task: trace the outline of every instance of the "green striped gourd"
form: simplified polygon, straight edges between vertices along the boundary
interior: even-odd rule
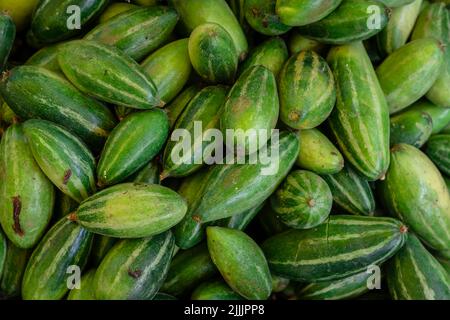
[[[260,33],[264,35],[271,36],[281,35],[288,32],[292,27],[285,24],[281,22],[279,17],[276,12],[276,0],[244,0],[244,11],[245,17],[250,26],[255,30]]]
[[[247,59],[243,62],[239,68],[239,74],[243,73],[252,67],[256,65],[262,65],[271,71],[277,77],[281,69],[285,62],[288,58],[288,52],[287,47],[283,39],[279,37],[272,37],[262,43],[251,51]]]
[[[176,225],[173,230],[175,238],[176,245],[182,249],[189,249],[202,241],[205,235],[205,227],[203,223],[196,218],[194,219],[195,211],[202,198],[206,185],[205,181],[210,173],[211,169],[203,169],[189,176],[183,180],[177,191],[186,201],[188,206],[188,209],[186,214],[179,224]]]
[[[271,140],[267,146],[268,150],[272,150],[271,156],[270,167],[276,164],[277,168],[271,168],[264,164],[259,160],[254,164],[249,163],[241,164],[236,163],[213,166],[205,181],[205,190],[197,207],[192,214],[192,218],[200,223],[208,222],[226,218],[250,209],[262,203],[274,192],[277,187],[286,176],[292,167],[299,151],[299,144],[298,139],[294,133],[281,132],[278,141]],[[275,147],[279,150],[278,154],[274,154],[273,150]]]
[[[359,296],[369,291],[368,286],[368,278],[373,274],[365,270],[361,272],[351,276],[340,279],[314,283],[309,284],[297,291],[297,296],[302,300],[340,300],[354,298]]]
[[[43,48],[39,50],[30,57],[25,63],[25,65],[38,66],[57,73],[61,73],[61,69],[60,69],[57,57],[59,47],[65,43],[60,43],[58,44],[50,45]]]
[[[87,147],[80,139],[63,128],[49,121],[32,119],[27,121],[23,125],[23,130],[29,142],[30,147],[34,157],[40,168],[59,190],[71,197],[75,201],[80,202],[96,191],[94,174],[95,170],[95,159]]]
[[[0,179],[2,182],[0,185],[0,222],[4,231],[10,240],[17,246],[21,248],[31,248],[38,242],[45,231],[52,215],[55,197],[54,187],[41,170],[33,157],[32,152],[23,131],[22,124],[12,124],[5,132],[2,137],[0,147]]]
[[[104,44],[114,46],[136,61],[140,61],[147,55],[162,45],[170,36],[178,20],[178,14],[174,9],[162,6],[153,6],[149,7],[140,7],[126,11],[115,16],[109,20],[100,24],[89,32],[83,39],[90,40]]]
[[[106,186],[121,182],[141,168],[156,156],[162,148],[166,140],[169,133],[169,124],[167,116],[162,110],[157,109],[133,113],[129,115],[116,126],[108,138],[101,154],[97,169],[98,186]]]
[[[80,280],[80,288],[75,288],[70,291],[68,295],[67,300],[95,300],[95,298],[93,284],[94,279],[96,271],[95,269],[92,269],[83,274],[83,275]]]
[[[91,41],[85,40],[74,40],[67,43],[60,47],[58,55],[59,64],[66,77],[80,90],[106,102],[138,109],[148,109],[158,106],[163,106],[164,103],[157,94],[157,88],[153,82],[148,76],[144,74],[140,66],[133,60],[117,49],[112,47]]]
[[[94,238],[92,247],[90,255],[90,262],[93,266],[97,267],[101,262],[106,255],[114,245],[117,241],[117,238],[115,238],[99,235],[95,235]]]
[[[389,165],[389,114],[386,100],[366,51],[360,41],[351,44],[332,48],[328,56],[328,61],[335,77],[337,90],[337,103],[329,119],[329,125],[345,158],[365,177],[369,180],[376,180],[383,177]]]
[[[4,14],[0,12],[0,72],[3,71],[7,61],[15,39],[16,29],[15,25],[12,19],[9,15]]]
[[[443,54],[441,46],[437,40],[430,38],[425,38],[412,41],[390,54],[376,70],[380,84],[385,94],[389,107],[390,113],[394,113],[399,111],[412,104],[424,95],[431,87],[439,75],[443,60]]]
[[[217,266],[225,281],[235,292],[248,299],[253,300],[266,300],[271,293],[272,283],[269,268],[266,260],[262,251],[256,243],[247,235],[243,231],[218,227],[207,227],[207,242],[212,261]]]
[[[8,298],[15,298],[20,296],[21,294],[22,279],[25,271],[30,253],[31,253],[29,249],[22,249],[14,245],[12,242],[8,241],[7,244],[7,249],[5,258],[4,262],[3,275],[0,270],[1,279],[0,286],[0,293]]]
[[[423,0],[415,0],[409,4],[402,6],[393,9],[386,27],[377,35],[378,47],[383,54],[388,55],[406,44],[414,27],[416,20],[419,15]]]
[[[211,259],[207,246],[202,244],[176,254],[171,263],[165,282],[161,289],[164,292],[178,297],[190,292],[202,282],[217,274],[217,270]]]
[[[163,101],[168,102],[175,98],[182,89],[188,80],[192,70],[188,49],[188,39],[182,39],[170,43],[155,52],[143,61],[141,65],[145,73],[152,79],[158,90],[160,96]]]
[[[282,222],[291,227],[297,229],[307,229],[312,228],[322,223],[329,215],[331,210],[333,199],[330,189],[325,181],[319,176],[309,171],[299,170],[291,172],[277,190],[271,197],[271,204],[278,217]]]
[[[390,141],[391,145],[402,143],[409,144],[419,148],[426,143],[432,132],[433,128],[433,122],[431,117],[428,113],[421,111],[407,108],[405,111],[391,117]]]
[[[9,71],[0,82],[0,91],[8,105],[23,120],[36,118],[48,120],[59,124],[63,126],[94,148],[98,149],[104,142],[112,129],[117,124],[114,116],[104,105],[84,95],[58,74],[40,67],[32,66],[19,66]]]
[[[288,43],[289,51],[292,55],[298,53],[301,51],[313,51],[320,54],[324,54],[328,48],[327,45],[320,42],[316,40],[311,39],[304,36],[296,29],[295,29],[290,32]]]
[[[395,215],[401,219],[429,246],[437,250],[448,250],[450,246],[450,195],[440,172],[427,156],[421,151],[412,146],[405,144],[400,144],[393,147],[391,153],[391,165],[386,175],[386,179],[380,183],[380,197],[391,214]]]
[[[346,212],[356,215],[365,215],[369,216],[374,214],[375,208],[375,202],[373,194],[368,181],[349,166],[345,166],[341,171],[335,174],[322,176],[329,186],[331,190],[335,204]]]
[[[334,11],[323,19],[314,23],[299,27],[300,33],[308,37],[324,43],[339,45],[346,44],[357,41],[365,40],[380,32],[386,25],[388,21],[388,9],[375,0],[344,0]],[[373,19],[373,14],[377,14],[377,19]]]
[[[4,235],[1,229],[0,230],[0,279],[2,277],[5,262],[7,253],[7,239]]]
[[[46,0],[41,0],[34,11],[30,29],[27,36],[30,43],[36,45],[46,44],[56,42],[70,38],[86,30],[88,24],[92,22],[105,9],[109,2],[108,0],[95,0],[91,1],[79,0],[62,0],[58,1]],[[79,20],[79,27],[77,24],[77,17]]]
[[[190,174],[201,168],[205,161],[209,162],[212,159],[206,158],[206,148],[212,143],[207,141],[206,131],[210,129],[218,129],[220,116],[221,116],[227,92],[227,88],[222,86],[210,86],[201,90],[189,103],[177,120],[173,130],[188,130],[189,134],[180,138],[173,135],[166,145],[163,158],[164,170],[161,175],[161,178],[172,177],[182,177]],[[201,130],[198,129],[201,124]]]
[[[315,228],[307,230],[299,230],[293,229],[271,237],[262,244],[262,248],[267,259],[272,272],[280,276],[290,279],[305,282],[315,282],[341,279],[365,271],[369,266],[382,263],[394,255],[403,245],[407,236],[407,227],[393,218],[365,217],[338,215],[329,217],[327,222]]]
[[[233,40],[228,32],[218,24],[212,23],[205,23],[195,28],[190,35],[188,45],[188,49],[190,60],[194,69],[201,78],[210,83],[233,83],[238,65],[238,54],[234,45]]]
[[[111,3],[103,12],[98,19],[100,24],[101,24],[126,11],[137,8],[139,7],[137,5],[125,2],[126,3],[120,2],[118,3]]]
[[[172,233],[168,231],[152,237],[137,239],[130,239],[120,240],[108,253],[98,268],[95,275],[93,286],[96,298],[102,300],[145,300],[152,299],[162,285],[168,271],[174,248],[174,239]]]
[[[445,8],[445,4],[441,2],[439,3],[433,3],[423,9],[418,19],[411,38],[414,40],[422,38],[432,37],[440,41],[442,45],[444,53],[444,59],[443,66],[438,77],[426,95],[427,98],[434,103],[440,106],[448,108],[450,107],[450,93],[448,89],[448,84],[450,80],[450,14],[449,10]]]
[[[174,126],[178,118],[189,103],[192,99],[194,97],[201,91],[201,87],[197,85],[191,85],[185,89],[169,104],[164,108],[165,111],[168,116],[171,128]]]
[[[275,76],[271,71],[261,65],[257,65],[249,69],[242,74],[233,86],[228,94],[220,121],[220,127],[224,137],[228,134],[225,132],[229,129],[233,130],[232,139],[227,138],[226,143],[230,150],[235,150],[237,155],[252,154],[261,148],[265,146],[272,133],[272,129],[275,128],[279,113],[279,101]],[[238,134],[243,132],[242,137]]]
[[[246,57],[248,46],[247,40],[240,24],[225,0],[170,0],[171,3],[180,15],[182,23],[184,26],[187,32],[190,32],[200,25],[206,23],[215,23],[223,27],[229,34],[233,40],[236,49],[241,61]]]
[[[276,11],[282,22],[290,26],[301,26],[313,23],[323,19],[331,13],[341,4],[342,0],[309,0],[305,1],[291,0],[278,0],[276,3]]]
[[[289,126],[295,129],[308,129],[315,128],[328,118],[336,102],[336,90],[333,75],[326,61],[313,51],[302,51],[289,59],[281,70],[278,81],[280,101],[280,119]]]
[[[415,110],[427,113],[431,116],[432,120],[433,128],[431,133],[434,134],[440,133],[450,122],[450,108],[444,108],[437,106],[430,102],[426,100],[420,100],[407,109],[408,111]]]
[[[64,217],[53,226],[34,250],[29,260],[23,277],[22,288],[22,296],[24,300],[57,300],[62,299],[68,290],[67,281],[70,274],[67,273],[69,267],[75,265],[82,270],[86,264],[91,246],[93,235],[77,224]]]
[[[410,234],[405,246],[401,249],[389,263],[387,270],[387,275],[388,285],[391,296],[394,300],[450,300],[450,276],[434,257],[431,255],[414,234]]]
[[[191,300],[228,300],[226,301],[235,300],[245,300],[244,298],[234,291],[222,280],[214,280],[216,281],[205,282],[198,286],[194,291],[191,296]]]
[[[185,200],[174,191],[166,187],[154,184],[150,185],[134,183],[123,183],[103,190],[99,192],[82,202],[76,213],[71,215],[71,219],[76,221],[89,231],[102,235],[120,238],[131,238],[146,237],[166,231],[179,222],[183,217],[188,209]]]
[[[425,148],[425,152],[428,156],[434,163],[439,169],[442,173],[449,177],[450,177],[450,134],[437,134],[439,135],[434,135],[429,139]]]
[[[340,152],[326,136],[322,132],[317,129],[307,129],[299,131],[300,150],[296,161],[296,165],[304,169],[312,171],[318,174],[333,174],[341,171],[344,165],[344,160]]]

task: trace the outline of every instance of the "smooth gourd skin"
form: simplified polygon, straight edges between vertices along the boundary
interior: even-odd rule
[[[44,67],[32,65],[26,65],[13,68],[0,80],[0,91],[5,100],[17,116],[24,120],[31,119],[42,119],[51,121],[63,126],[72,133],[78,136],[94,150],[99,150],[117,121],[111,111],[103,104],[81,93],[70,83],[59,74]]]
[[[377,180],[383,177],[389,166],[389,109],[383,92],[363,44],[358,41],[351,44],[333,47],[328,54],[328,62],[335,77],[337,94],[337,102],[328,120],[329,127],[339,147],[347,161],[368,180]]]
[[[239,70],[239,74],[242,74],[250,68],[256,65],[262,65],[273,72],[276,78],[285,62],[288,58],[288,50],[285,42],[282,38],[278,37],[272,37],[262,43],[250,51],[249,55],[245,61],[240,65]]]
[[[300,230],[292,229],[275,235],[268,239],[262,244],[262,248],[269,264],[271,271],[277,275],[290,279],[302,282],[314,282],[341,279],[366,270],[368,266],[384,262],[393,256],[403,245],[407,237],[407,228],[400,222],[392,218],[362,217],[339,215],[332,215],[326,222],[314,228],[306,230]]]
[[[190,77],[192,68],[188,50],[188,39],[182,39],[170,43],[154,52],[143,61],[141,65],[145,73],[148,74],[155,84],[162,100],[168,103],[178,96],[178,95]]]
[[[260,33],[268,36],[272,36],[281,35],[288,32],[292,27],[285,24],[281,22],[279,17],[276,12],[276,0],[246,0],[244,3],[244,11],[246,20],[253,29]]]
[[[263,300],[267,299],[271,292],[272,287],[270,271],[266,260],[262,251],[258,246],[251,238],[241,231],[219,227],[207,227],[207,239],[208,249],[212,259],[227,283],[234,291],[248,299]],[[252,278],[252,282],[247,280]]]
[[[391,261],[388,262],[387,268],[387,281],[390,293],[394,300],[446,300],[450,299],[450,275],[428,251],[414,234],[410,234],[404,246]]]
[[[436,167],[424,153],[415,147],[405,144],[400,144],[392,147],[391,152],[391,164],[384,181],[380,182],[380,193],[382,201],[391,214],[396,216],[402,220],[430,247],[437,250],[448,250],[450,246],[450,196],[443,178],[441,174]]]
[[[229,129],[233,130],[233,139],[226,139],[227,146],[232,150],[236,150],[236,154],[253,154],[258,150],[264,147],[272,134],[272,130],[275,128],[279,113],[279,100],[277,92],[277,84],[274,74],[269,70],[261,65],[257,65],[249,69],[239,77],[229,92],[223,108],[223,113],[220,120],[220,128],[225,138]],[[238,135],[240,131],[237,130],[242,130],[244,137],[242,142]]]
[[[434,135],[429,139],[425,148],[425,152],[428,156],[436,165],[443,174],[450,178],[450,134],[437,134],[439,135]]]
[[[276,13],[280,16],[280,20],[284,23],[290,26],[300,26],[310,24],[320,20],[324,18],[334,11],[342,2],[342,0],[306,0],[308,1],[300,0],[276,0]]]
[[[215,23],[223,27],[230,35],[233,40],[240,61],[244,60],[248,51],[248,45],[246,37],[240,24],[225,0],[170,0],[170,4],[172,4],[179,14],[183,25],[188,34],[198,26],[205,23]]]
[[[173,129],[174,130],[188,130],[189,136],[188,148],[183,148],[183,152],[179,151],[179,146],[184,146],[186,137],[181,140],[174,140],[171,138],[167,143],[164,150],[163,161],[164,170],[161,175],[162,178],[171,177],[183,177],[191,174],[201,168],[205,162],[209,160],[206,155],[206,149],[211,143],[211,141],[200,141],[206,138],[206,131],[214,129],[219,129],[219,122],[222,114],[228,88],[223,86],[209,86],[202,89],[189,103],[178,118]],[[196,137],[196,128],[200,123],[202,128],[201,134]]]
[[[134,5],[135,4],[125,2],[125,3],[120,2],[118,3],[113,3],[108,6],[100,16],[99,19],[99,23],[101,24],[107,21],[121,13],[132,9],[138,8],[138,6]]]
[[[185,200],[177,193],[169,188],[154,184],[132,183],[122,183],[103,190],[83,201],[76,212],[70,218],[79,223],[88,230],[97,234],[118,238],[133,238],[148,237],[165,231],[176,225],[185,216],[187,209],[187,205]]]
[[[3,269],[3,274],[0,269],[1,278],[0,285],[0,293],[7,298],[15,298],[20,296],[21,294],[22,279],[26,268],[31,251],[30,249],[23,249],[16,246],[11,242],[7,240],[7,249],[5,257]]]
[[[312,228],[322,223],[328,216],[331,210],[333,199],[330,189],[325,181],[319,176],[309,171],[301,170],[297,170],[291,172],[277,190],[271,197],[271,204],[278,217],[282,222],[295,229],[307,229]]]
[[[297,295],[303,300],[340,300],[354,298],[359,296],[369,291],[367,284],[368,278],[373,274],[365,270],[362,272],[342,279],[320,282],[309,284],[297,291]]]
[[[73,85],[83,92],[103,101],[127,107],[139,109],[150,109],[157,106],[163,106],[164,102],[160,98],[157,92],[157,88],[151,79],[144,73],[139,65],[132,59],[118,49],[110,46],[87,40],[72,40],[61,47],[58,53],[58,62],[63,72]]]
[[[62,299],[68,290],[67,283],[67,271],[69,266],[76,265],[82,270],[87,262],[92,243],[93,235],[76,223],[64,217],[53,226],[46,234],[40,243],[34,250],[30,258],[23,278],[22,287],[22,297],[26,300],[57,300]]]
[[[389,21],[386,26],[377,36],[377,40],[378,46],[382,52],[387,56],[405,44],[409,38],[413,30],[415,23],[420,12],[423,1],[421,0],[414,0],[412,3],[392,9]]]
[[[198,75],[206,81],[210,83],[228,84],[233,82],[237,70],[238,60],[238,53],[230,35],[225,29],[218,24],[206,23],[199,26],[193,30],[189,38],[188,49],[191,62]]]
[[[0,185],[0,222],[4,231],[10,240],[17,246],[21,248],[30,248],[36,245],[45,231],[52,215],[55,199],[55,192],[54,187],[50,181],[41,170],[34,158],[21,124],[13,124],[3,134],[0,146],[0,178],[2,182]]]
[[[435,134],[439,133],[444,130],[444,129],[450,122],[450,108],[443,108],[436,105],[430,102],[425,99],[420,100],[407,109],[407,111],[413,111],[413,110],[417,111],[424,112],[430,115],[432,119],[432,130],[431,134]]]
[[[327,119],[331,112],[336,102],[336,89],[333,75],[326,61],[313,51],[303,51],[291,57],[287,62],[282,69],[278,78],[278,84],[280,100],[280,119],[286,124],[292,128],[297,129],[308,129],[315,128]]]
[[[435,104],[446,108],[450,108],[450,93],[448,89],[448,84],[450,80],[450,13],[443,2],[433,3],[425,7],[421,12],[418,18],[411,37],[412,40],[430,37],[439,40],[444,54],[443,64],[438,77],[426,95],[427,98]]]
[[[402,143],[410,144],[418,148],[422,147],[428,140],[433,130],[433,121],[431,116],[427,113],[422,111],[406,109],[405,111],[391,117],[391,135],[390,139],[391,145]]]
[[[15,39],[16,29],[15,25],[13,21],[10,16],[0,13],[0,71],[4,71],[3,70],[5,66]]]
[[[344,165],[344,160],[342,155],[338,149],[333,144],[322,132],[315,128],[314,129],[300,130],[298,134],[300,143],[300,150],[296,161],[296,165],[304,169],[312,171],[319,174],[333,174],[341,171]]]
[[[161,6],[154,6],[150,7],[140,7],[123,12],[100,24],[89,32],[83,39],[96,41],[108,45],[114,46],[135,60],[140,61],[147,55],[158,48],[170,37],[179,17],[176,11],[172,8]]]
[[[157,155],[162,148],[169,134],[169,124],[167,116],[163,111],[157,109],[155,110],[143,111],[135,113],[129,115],[116,126],[108,138],[103,149],[97,168],[97,178],[99,186],[109,186],[121,182],[140,169]]]
[[[381,86],[385,94],[390,113],[395,113],[405,108],[420,99],[431,87],[439,75],[443,61],[443,54],[441,46],[437,40],[432,38],[423,38],[408,43],[392,53],[383,62],[376,70],[377,75]]]
[[[348,165],[347,165],[341,170],[334,174],[326,175],[322,175],[323,179],[327,182],[331,190],[335,204],[346,212],[352,214],[370,216],[374,214],[375,208],[375,201],[373,193],[368,181]]]
[[[333,12],[321,20],[298,28],[301,34],[324,43],[336,45],[348,44],[352,42],[365,40],[380,32],[386,25],[388,21],[388,9],[382,4],[375,0],[344,0]],[[378,13],[378,25],[371,25],[373,14]],[[376,11],[372,10],[368,10],[368,8],[378,8]]]
[[[23,125],[24,132],[29,142],[30,147],[34,157],[40,168],[59,190],[66,194],[77,202],[81,202],[82,200],[95,193],[96,189],[94,173],[95,171],[95,161],[94,157],[88,148],[79,138],[60,126],[49,121],[43,120],[32,119],[26,121]]]
[[[211,259],[207,246],[202,244],[190,249],[178,252],[172,260],[166,279],[160,291],[176,296],[182,296],[191,291],[199,284],[217,274],[217,269]]]
[[[85,30],[87,24],[92,21],[105,9],[109,2],[108,0],[95,0],[91,1],[75,0],[63,0],[59,1],[45,0],[41,0],[34,11],[30,29],[27,36],[30,43],[34,46],[40,46],[43,44],[53,43],[70,38]],[[69,23],[74,21],[74,14],[80,14],[80,28],[68,28]],[[77,6],[78,9],[69,10],[71,6]]]
[[[214,281],[204,282],[195,289],[192,294],[191,297],[192,300],[245,300],[244,298],[234,291],[222,280],[216,280]]]
[[[260,161],[255,164],[248,163],[242,164],[230,164],[216,165],[211,168],[205,181],[205,190],[199,203],[192,213],[192,218],[199,223],[214,221],[232,216],[255,207],[265,201],[273,192],[292,168],[299,149],[298,139],[294,133],[281,132],[278,143],[270,141],[268,146],[269,150],[273,146],[279,148],[279,153],[271,158],[271,164],[278,163],[278,168],[272,168],[274,170],[263,172],[263,168],[270,169]]]
[[[136,239],[128,239],[119,241],[108,253],[98,268],[95,275],[94,280],[93,287],[96,299],[103,300],[148,300],[153,298],[162,285],[168,271],[174,248],[174,241],[172,233],[169,231],[151,237]]]

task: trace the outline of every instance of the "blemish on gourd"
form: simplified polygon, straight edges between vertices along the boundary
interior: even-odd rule
[[[15,196],[12,198],[13,206],[13,222],[14,220],[13,228],[14,232],[20,236],[24,236],[24,232],[21,227],[20,222],[20,215],[22,207],[20,196]]]

